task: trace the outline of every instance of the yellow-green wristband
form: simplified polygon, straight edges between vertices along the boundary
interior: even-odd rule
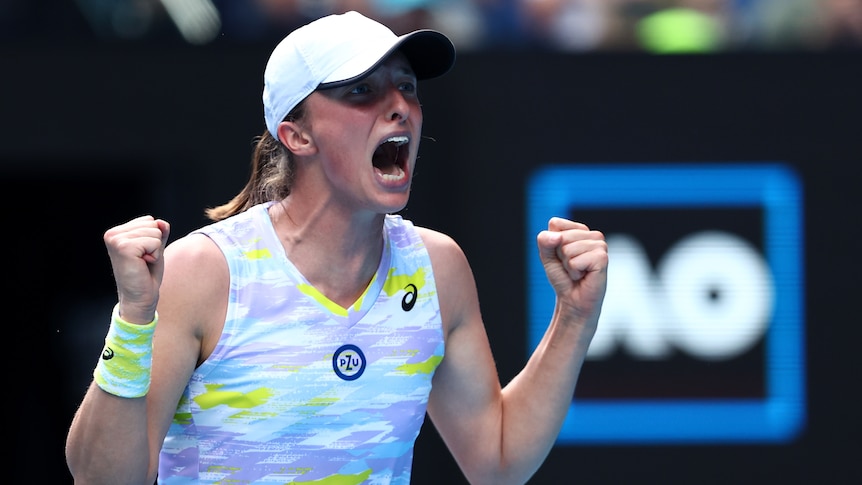
[[[153,321],[145,325],[132,324],[121,319],[119,315],[119,305],[114,306],[110,328],[105,340],[105,346],[93,374],[96,383],[100,388],[109,393],[121,397],[134,398],[146,395],[149,389],[151,376],[152,346],[153,335],[158,319],[157,313]]]

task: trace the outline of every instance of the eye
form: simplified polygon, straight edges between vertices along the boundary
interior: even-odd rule
[[[358,84],[351,88],[349,92],[351,94],[356,94],[356,95],[369,93],[371,89],[369,85],[364,83],[360,84]]]
[[[415,81],[404,81],[406,82],[401,82],[399,85],[399,90],[403,91],[404,92],[415,93],[417,89]]]

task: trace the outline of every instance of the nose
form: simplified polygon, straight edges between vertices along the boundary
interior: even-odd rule
[[[388,118],[392,121],[397,121],[401,123],[406,122],[411,113],[411,104],[402,92],[396,88],[392,88],[389,93]]]

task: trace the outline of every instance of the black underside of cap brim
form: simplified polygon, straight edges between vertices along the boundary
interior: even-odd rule
[[[427,29],[415,31],[400,37],[400,40],[373,65],[364,72],[351,78],[340,81],[320,84],[317,89],[329,89],[353,83],[362,79],[372,72],[395,51],[400,50],[408,60],[418,80],[432,79],[444,75],[453,67],[456,56],[455,47],[448,37],[438,31]]]
[[[430,79],[444,75],[453,67],[456,55],[455,48],[451,41],[442,33],[432,30],[421,30],[412,33],[405,37],[399,47],[408,59],[418,79]]]

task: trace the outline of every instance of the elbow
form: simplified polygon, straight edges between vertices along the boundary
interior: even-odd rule
[[[523,485],[529,481],[538,468],[529,468],[523,463],[517,461],[509,462],[502,460],[503,461],[487,462],[478,466],[468,467],[470,466],[462,467],[462,471],[468,481],[471,485]]]
[[[67,467],[75,485],[152,485],[156,483],[157,470],[148,471],[142,467],[137,467],[132,464],[126,464],[129,466],[120,466],[115,462],[95,459],[88,453],[72,443],[67,443],[65,451]]]
[[[503,470],[499,470],[493,473],[465,473],[465,476],[471,485],[524,485],[531,478],[532,474],[509,473]]]
[[[75,484],[86,484],[94,482],[84,479],[84,474],[85,466],[83,453],[80,451],[82,447],[75,440],[74,434],[70,431],[65,444],[65,459],[67,468]]]

